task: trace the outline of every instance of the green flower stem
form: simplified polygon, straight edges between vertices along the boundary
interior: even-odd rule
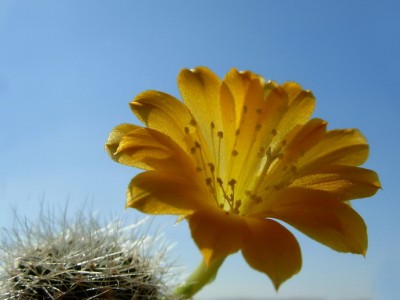
[[[181,299],[190,299],[194,295],[207,284],[211,283],[215,278],[217,274],[219,268],[222,264],[225,258],[221,258],[223,259],[218,259],[213,261],[207,266],[203,259],[199,266],[195,270],[188,278],[185,283],[180,286],[175,290],[174,294]]]

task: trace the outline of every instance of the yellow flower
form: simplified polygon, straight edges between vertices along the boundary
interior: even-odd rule
[[[182,70],[178,78],[178,85],[184,103],[167,94],[156,91],[146,91],[138,95],[130,104],[134,113],[147,127],[125,124],[115,127],[110,134],[106,146],[111,157],[117,162],[146,170],[132,179],[127,192],[127,206],[149,214],[170,214],[180,216],[188,221],[193,239],[203,255],[206,266],[218,261],[222,262],[225,257],[240,250],[248,264],[253,268],[268,275],[276,287],[301,270],[301,253],[297,240],[278,220],[285,222],[317,241],[338,251],[365,254],[367,247],[367,235],[365,221],[350,207],[349,200],[371,196],[381,187],[376,172],[359,167],[368,158],[368,143],[358,129],[326,130],[327,123],[320,119],[310,119],[315,103],[312,93],[304,90],[297,83],[289,82],[279,85],[250,72],[239,72],[233,68],[222,81],[207,68],[200,67],[193,70]]]

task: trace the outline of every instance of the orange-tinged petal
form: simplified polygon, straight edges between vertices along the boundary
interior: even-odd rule
[[[191,178],[186,177],[179,173],[174,173],[162,171],[148,171],[140,174],[133,178],[128,188],[127,195],[127,200],[126,207],[135,208],[144,213],[153,214],[187,215],[196,210],[206,208],[212,204],[207,196],[202,189],[202,185],[196,185],[196,181]]]
[[[276,133],[277,140],[282,139],[293,128],[297,125],[306,123],[309,119],[314,111],[315,105],[315,99],[313,95],[310,91],[302,90],[302,88],[299,84],[292,82],[288,82],[281,85],[280,89],[284,90],[287,96],[289,102],[289,106],[287,111],[282,117],[281,121],[276,129],[277,135]]]
[[[299,168],[311,169],[317,166],[326,165],[332,165],[334,164],[358,166],[365,162],[368,157],[369,151],[369,146],[364,136],[356,129],[343,129],[341,130],[336,130],[328,131],[318,144],[316,145],[306,153],[299,162],[298,167]]]
[[[249,228],[249,234],[242,249],[243,256],[251,267],[266,274],[272,281],[276,289],[285,281],[300,271],[302,263],[300,247],[295,237],[288,230],[278,223],[272,220],[262,220],[247,218],[246,221]]]
[[[317,144],[326,132],[326,122],[320,119],[312,119],[302,126],[297,127],[287,134],[284,140],[284,144],[282,142],[278,149],[282,149],[275,156],[273,163],[260,175],[259,186],[255,194],[262,194],[262,191],[271,188],[271,187],[285,185],[290,182],[297,171],[296,163],[301,156],[316,144]],[[265,163],[268,167],[268,157]]]
[[[236,130],[239,126],[239,123],[241,118],[242,112],[246,97],[248,97],[248,90],[249,86],[253,80],[257,80],[261,81],[261,78],[253,73],[249,72],[238,72],[237,69],[233,68],[226,75],[223,81],[224,86],[229,90],[233,98],[233,108],[235,115],[234,120],[236,121],[230,125]]]
[[[167,94],[156,91],[150,90],[142,93],[135,97],[135,99],[130,104],[131,109],[142,122],[146,124],[147,127],[163,133],[169,136],[184,149],[189,153],[190,149],[189,140],[187,140],[188,136],[184,129],[188,130],[190,122],[193,118],[193,116],[184,104],[175,98]]]
[[[227,256],[238,251],[243,245],[245,236],[247,235],[247,227],[244,219],[234,214],[228,213],[217,208],[213,209],[198,211],[187,217],[190,226],[192,237],[200,250],[206,263],[209,264],[212,260],[225,258]]]
[[[183,69],[178,76],[178,87],[185,104],[193,114],[196,120],[201,128],[203,133],[206,134],[210,132],[211,123],[213,123],[217,132],[222,130],[221,114],[222,114],[220,106],[220,90],[222,81],[210,70],[204,67],[200,67],[191,70]]]
[[[194,166],[193,162],[181,148],[168,136],[160,132],[148,128],[144,128],[137,126],[124,124],[114,128],[106,145],[112,158],[118,162],[127,165],[147,170],[160,169],[180,169],[184,172],[193,170]]]
[[[307,235],[321,243],[326,245],[337,251],[344,252],[348,252],[365,255],[368,243],[367,236],[367,229],[363,220],[351,207],[347,202],[339,201],[335,194],[324,191],[293,187],[283,190],[271,200],[265,210],[260,215],[279,219],[293,226]]]
[[[111,158],[116,161],[119,162],[118,158],[115,154],[119,146],[119,144],[123,137],[129,133],[140,127],[132,124],[120,124],[112,129],[112,130],[108,137],[105,147]]]
[[[308,174],[302,174],[302,176],[294,181],[290,186],[297,187],[305,187],[308,189],[322,190],[327,191],[336,195],[337,199],[344,200],[349,200],[367,197],[374,195],[381,186],[379,180],[378,176],[374,171],[358,167],[348,166],[324,166],[314,170]]]

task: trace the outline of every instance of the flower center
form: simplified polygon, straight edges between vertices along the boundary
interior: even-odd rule
[[[268,186],[265,181],[266,175],[283,157],[286,144],[285,140],[278,143],[274,140],[278,134],[277,129],[270,129],[267,135],[260,119],[251,120],[253,129],[250,136],[245,136],[242,130],[246,118],[242,118],[241,126],[235,130],[233,142],[229,145],[223,131],[217,130],[214,122],[209,123],[208,134],[200,134],[206,130],[200,127],[193,118],[184,129],[187,137],[187,142],[191,145],[190,152],[197,164],[197,172],[201,174],[206,185],[216,204],[220,209],[237,214],[245,215],[249,208],[264,201],[262,196],[270,189],[281,189],[284,185],[283,177],[281,182],[274,180]],[[262,109],[256,109],[256,115],[262,115]],[[243,114],[247,115],[247,108],[243,107]]]

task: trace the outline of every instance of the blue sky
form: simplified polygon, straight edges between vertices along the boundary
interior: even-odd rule
[[[101,215],[120,214],[133,220],[142,216],[133,210],[124,210],[126,186],[137,170],[119,165],[110,160],[104,150],[104,143],[112,127],[123,122],[137,123],[127,104],[139,92],[149,89],[157,89],[179,97],[175,79],[181,68],[206,65],[222,77],[230,68],[247,69],[279,82],[294,81],[313,91],[317,99],[316,116],[327,120],[330,128],[359,128],[369,140],[371,147],[370,160],[363,166],[376,170],[379,174],[384,188],[374,197],[354,202],[354,206],[368,224],[370,243],[366,258],[336,253],[296,232],[303,250],[303,271],[282,286],[277,295],[267,277],[247,267],[240,254],[229,257],[214,283],[198,294],[198,299],[241,296],[281,299],[294,296],[319,299],[392,299],[400,282],[398,274],[400,267],[399,252],[400,206],[396,192],[399,185],[399,118],[400,108],[398,93],[400,38],[399,4],[393,1],[160,1],[35,1],[1,0],[0,5],[0,219],[2,228],[12,225],[11,207],[16,207],[20,214],[35,218],[43,201],[62,206],[68,201],[71,214],[88,201]],[[189,235],[186,222],[174,226],[175,218],[161,217],[155,221],[163,225],[167,239],[177,244],[173,254],[190,271],[198,264],[200,256]]]

